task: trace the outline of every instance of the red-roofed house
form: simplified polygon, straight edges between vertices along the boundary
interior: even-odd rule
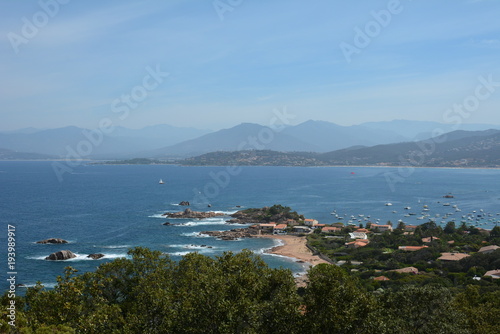
[[[493,270],[486,272],[484,276],[490,276],[494,279],[500,279],[500,270],[496,269],[498,270]]]
[[[428,246],[399,246],[398,248],[399,250],[408,251],[416,251],[420,250],[424,248],[428,248]]]
[[[304,222],[305,225],[308,226],[312,227],[318,224],[318,221],[314,219],[305,219]]]
[[[378,281],[389,281],[390,279],[384,276],[381,276],[373,278],[373,280]]]
[[[409,273],[418,274],[418,269],[414,267],[406,267],[401,269],[389,270],[391,271],[401,273]]]
[[[286,234],[286,228],[289,227],[285,224],[279,224],[274,227],[273,232],[275,234]]]
[[[380,232],[391,231],[392,233],[393,229],[391,225],[382,225],[372,224],[370,227],[371,230],[376,230],[376,229]]]
[[[462,253],[442,253],[438,260],[447,261],[458,261],[462,259],[470,256],[470,255]]]
[[[500,247],[495,245],[491,245],[489,246],[485,246],[480,248],[479,251],[480,253],[487,254],[491,253],[497,250],[498,249],[500,249]]]
[[[436,240],[441,240],[437,237],[435,237],[431,236],[431,237],[422,238],[422,242],[425,243],[430,243]]]
[[[356,248],[363,247],[367,245],[368,245],[369,241],[368,239],[358,239],[356,240],[345,244],[347,248]]]
[[[330,226],[326,226],[321,229],[321,231],[324,233],[330,233],[341,232],[342,230],[341,228],[337,227]]]
[[[408,232],[414,232],[416,230],[417,226],[415,225],[406,225],[405,227],[405,231]]]

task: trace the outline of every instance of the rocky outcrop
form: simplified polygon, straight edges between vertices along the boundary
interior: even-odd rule
[[[271,207],[253,208],[238,211],[230,216],[233,218],[227,222],[237,224],[253,224],[268,223],[273,222],[277,224],[290,221],[303,221],[304,217],[296,212],[291,211],[290,207],[284,207],[280,205],[275,205]]]
[[[35,243],[42,244],[65,244],[69,242],[63,239],[57,238],[49,238],[44,240],[38,241]]]
[[[182,201],[178,204],[181,206],[190,206],[190,202],[188,201]]]
[[[46,256],[45,260],[65,260],[73,258],[77,257],[76,256],[75,254],[68,250],[63,250],[50,254],[47,258]]]
[[[223,216],[225,215],[223,213],[209,212],[203,212],[193,211],[189,208],[185,210],[180,212],[170,213],[166,213],[162,215],[171,218],[179,218],[198,219],[210,218],[214,217]]]
[[[215,237],[222,240],[235,240],[243,238],[248,238],[255,237],[259,232],[259,230],[254,228],[244,228],[240,229],[234,229],[226,231],[209,231],[199,232],[202,234],[210,236]]]
[[[162,225],[168,226],[173,225],[175,225],[171,223],[167,221],[168,222],[163,223]]]
[[[91,254],[86,257],[91,258],[95,260],[99,259],[105,256],[104,254],[100,253],[94,253],[96,254]]]

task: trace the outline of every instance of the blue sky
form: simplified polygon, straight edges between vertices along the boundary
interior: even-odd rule
[[[281,0],[89,1],[63,0],[15,1],[1,0],[0,7],[0,131],[29,127],[49,128],[73,125],[96,129],[102,119],[111,119],[114,125],[137,128],[155,124],[168,124],[217,130],[245,122],[268,124],[273,117],[273,109],[286,109],[293,117],[292,124],[314,119],[348,125],[371,121],[402,119],[448,122],[451,114],[464,122],[500,124],[500,83],[468,111],[460,115],[446,111],[455,104],[472,103],[481,77],[500,82],[500,1],[490,0],[395,0],[335,1],[331,0],[301,1]],[[161,82],[146,77],[157,69],[162,73]],[[346,58],[345,45],[357,49]],[[128,104],[122,99],[128,95]]]

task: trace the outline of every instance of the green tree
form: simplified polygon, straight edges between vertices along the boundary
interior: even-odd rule
[[[429,286],[420,287],[412,286],[407,286],[395,292],[390,291],[383,294],[379,297],[376,310],[370,314],[367,320],[368,325],[376,324],[379,328],[371,328],[372,332],[383,333],[417,334],[440,333],[467,333],[466,326],[463,320],[463,316],[452,304],[452,294],[448,289]],[[382,319],[382,324],[377,323]]]
[[[342,269],[340,267],[328,264],[319,264],[309,270],[309,281],[304,298],[305,307],[304,324],[304,332],[311,333],[354,333],[361,323],[359,321],[367,316],[374,306],[372,297],[363,291],[357,283],[357,280]]]

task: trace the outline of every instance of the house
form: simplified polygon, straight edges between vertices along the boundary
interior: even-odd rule
[[[367,233],[361,232],[352,232],[350,233],[349,234],[350,238],[353,239],[368,239],[367,235],[365,234]]]
[[[480,253],[487,254],[491,253],[497,250],[498,249],[500,249],[500,247],[496,245],[492,245],[488,246],[485,246],[480,248],[479,251]]]
[[[470,256],[470,255],[462,253],[442,253],[438,260],[447,261],[458,261],[462,259]]]
[[[323,233],[332,233],[341,232],[342,230],[341,228],[332,226],[326,226],[321,229],[322,234]]]
[[[289,227],[285,224],[279,224],[275,226],[273,230],[273,234],[286,234],[286,228]]]
[[[386,281],[391,280],[385,276],[377,276],[379,277],[374,277],[373,280],[378,281]]]
[[[305,226],[294,226],[293,228],[293,232],[302,233],[310,233],[311,231],[311,229],[309,227]]]
[[[391,271],[401,273],[409,273],[418,274],[419,272],[417,268],[413,267],[406,267],[401,269],[389,270]]]
[[[357,228],[355,232],[365,233],[369,233],[371,232],[367,229],[363,228]]]
[[[326,224],[317,224],[313,226],[315,229],[322,228],[326,226]]]
[[[312,227],[318,224],[318,221],[314,219],[305,219],[304,222],[305,225],[308,226]]]
[[[369,244],[369,240],[365,239],[359,239],[345,244],[347,248],[356,248],[363,247]]]
[[[496,270],[487,271],[484,276],[490,276],[494,279],[500,279],[500,270],[498,269]]]
[[[415,225],[406,225],[405,228],[405,232],[414,232],[416,230],[417,226]]]
[[[258,224],[259,229],[263,232],[267,232],[272,233],[276,225],[277,224],[272,222],[265,224],[267,223]]]
[[[417,251],[426,248],[428,248],[428,246],[399,246],[398,248],[399,250],[408,251]]]
[[[294,226],[298,225],[298,222],[293,219],[288,219],[285,221],[283,222],[289,226]]]
[[[372,224],[370,227],[371,230],[378,230],[380,232],[391,231],[392,233],[393,229],[391,225],[382,225]]]
[[[439,238],[431,236],[432,237],[422,238],[422,242],[425,243],[430,243],[436,240],[440,240]]]

